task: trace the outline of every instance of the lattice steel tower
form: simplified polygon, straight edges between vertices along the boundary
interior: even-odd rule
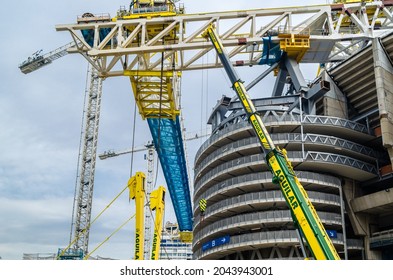
[[[99,123],[102,91],[102,80],[98,75],[96,68],[90,66],[88,71],[90,75],[89,76],[88,87],[86,87],[87,99],[87,104],[84,119],[85,117],[84,131],[82,135],[83,143],[83,148],[79,155],[79,170],[77,180],[79,180],[75,193],[73,212],[73,219],[71,233],[71,235],[73,230],[74,250],[82,249],[84,254],[88,253],[89,232],[90,228],[94,180],[98,134]]]

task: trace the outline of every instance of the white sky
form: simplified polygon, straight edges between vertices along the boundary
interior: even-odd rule
[[[41,49],[46,53],[71,41],[68,33],[55,31],[55,25],[76,22],[76,16],[86,12],[115,14],[120,6],[129,6],[129,1],[86,0],[32,1],[21,0],[4,3],[0,12],[1,17],[6,26],[2,28],[3,38],[0,42],[2,67],[0,79],[0,255],[3,259],[22,259],[23,253],[54,253],[69,243],[71,218],[75,184],[87,63],[81,55],[68,55],[35,72],[25,75],[19,71],[18,65],[34,52]],[[104,81],[98,148],[98,154],[109,149],[120,150],[131,147],[134,102],[129,81],[126,77],[109,78]],[[191,132],[206,128],[206,120],[211,109],[222,94],[232,95],[229,83],[223,70],[184,72],[182,81],[183,111],[187,131]],[[97,160],[93,206],[93,219],[124,187],[130,175],[130,155],[102,161]],[[183,0],[187,13],[275,7],[279,2],[281,6],[324,4],[328,1],[294,1],[284,0],[278,1],[209,1]],[[134,213],[134,205],[128,202],[128,195],[123,195],[91,229],[89,250],[93,249]],[[133,255],[133,220],[128,225],[92,255],[129,260]],[[135,145],[141,146],[151,139],[147,124],[138,115]],[[143,153],[135,154],[134,171],[146,171],[147,165],[143,158]],[[197,149],[203,140],[188,142],[188,160],[192,163]],[[246,72],[239,72],[247,84],[251,77],[259,74],[257,66]],[[165,220],[175,221],[172,206],[168,202]],[[160,168],[157,185],[165,185]]]

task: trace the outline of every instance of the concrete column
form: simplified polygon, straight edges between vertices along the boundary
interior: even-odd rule
[[[349,216],[350,221],[355,234],[355,235],[360,236],[364,236],[368,235],[367,228],[367,220],[365,216],[359,213],[355,213],[355,212],[352,205],[352,201],[355,199],[356,195],[356,187],[357,189],[356,183],[352,180],[346,179],[342,185],[342,189],[346,203],[346,209]]]
[[[330,91],[323,96],[324,115],[328,116],[332,116],[347,119],[348,117],[348,108],[346,100],[344,95],[335,83],[328,74],[324,71],[321,75],[323,80],[330,82]]]
[[[382,45],[380,39],[376,38],[373,41],[373,50],[374,68],[379,112],[382,136],[383,146],[388,150],[391,162],[393,165],[393,66]]]
[[[347,205],[346,209],[355,235],[359,236],[363,236],[364,243],[364,247],[365,259],[372,260],[377,260],[382,258],[381,251],[377,250],[370,250],[370,233],[376,230],[372,226],[375,222],[375,216],[361,211],[369,209],[367,207],[363,207],[363,204],[369,199],[365,198],[368,196],[360,196],[359,190],[356,184],[353,180],[346,179],[343,184],[342,188]],[[383,195],[383,192],[379,192],[381,193],[377,195]],[[375,200],[379,198],[373,199],[369,198],[371,200]],[[376,195],[374,194],[370,195],[371,196]]]
[[[364,237],[365,257],[368,260],[381,260],[382,258],[382,252],[378,250],[371,250],[370,247],[370,235],[368,235]],[[372,222],[372,218],[373,219],[371,215],[367,215],[366,220],[367,231],[371,232],[370,231],[370,222]]]

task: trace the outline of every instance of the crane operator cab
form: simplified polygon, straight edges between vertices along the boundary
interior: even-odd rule
[[[176,7],[175,2],[179,1],[167,0],[133,0],[130,5],[128,11],[123,5],[118,12],[117,19],[127,19],[142,18],[163,17],[174,16],[180,13],[184,13],[184,7],[182,6]]]
[[[171,1],[163,0],[140,0],[138,1],[134,1],[133,9],[133,13],[146,13],[157,12],[168,11],[168,3],[166,3]]]

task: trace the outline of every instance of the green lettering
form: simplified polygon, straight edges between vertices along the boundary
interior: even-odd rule
[[[284,175],[280,175],[282,171],[281,170],[277,170],[276,172],[275,170],[276,177],[278,177],[281,184],[282,189],[286,197],[287,197],[288,203],[292,208],[293,210],[297,208],[299,205],[296,199],[293,195],[289,195],[292,193],[292,189],[291,189],[289,184]]]
[[[298,206],[298,205],[297,201],[295,201],[291,204],[293,209],[293,210],[297,208]]]

